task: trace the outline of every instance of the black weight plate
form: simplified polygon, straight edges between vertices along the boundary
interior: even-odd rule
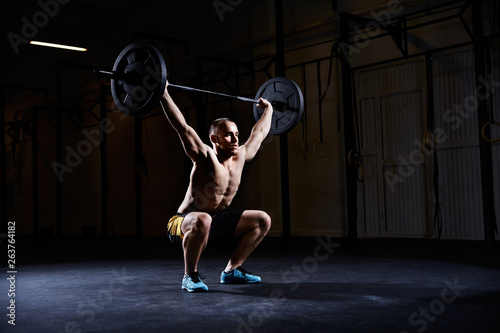
[[[304,108],[304,100],[302,92],[299,86],[293,81],[287,78],[281,77],[276,77],[265,82],[259,89],[256,95],[255,99],[263,98],[266,99],[273,104],[273,114],[271,128],[269,133],[276,135],[286,133],[295,127],[298,123],[301,120]],[[255,120],[258,121],[263,114],[264,110],[254,105],[253,111]]]
[[[133,79],[125,81],[116,79],[111,79],[111,90],[114,101],[118,108],[123,112],[132,116],[138,116],[145,115],[152,111],[158,105],[165,88],[167,79],[167,71],[165,62],[163,57],[158,49],[152,45],[141,43],[132,43],[123,49],[117,58],[112,71],[133,75]]]

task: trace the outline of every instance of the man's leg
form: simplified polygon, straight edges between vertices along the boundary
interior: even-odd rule
[[[197,266],[202,252],[205,248],[207,244],[212,219],[210,215],[205,213],[198,213],[194,212],[188,214],[184,219],[181,226],[181,230],[184,236],[182,245],[184,251],[185,275],[189,273],[197,272]]]
[[[245,210],[242,215],[236,227],[234,238],[237,241],[236,246],[225,269],[226,273],[242,265],[253,250],[257,247],[269,230],[271,225],[271,219],[269,215],[263,211],[249,210]]]

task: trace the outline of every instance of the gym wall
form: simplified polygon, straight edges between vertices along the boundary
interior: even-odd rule
[[[342,87],[342,71],[339,56],[331,51],[340,34],[338,13],[347,12],[378,22],[379,15],[398,12],[400,8],[395,1],[284,1],[284,19],[286,76],[298,83],[304,94],[306,105],[303,119],[288,135],[288,156],[290,221],[283,221],[282,179],[283,165],[280,155],[280,136],[268,136],[256,158],[245,167],[240,189],[233,203],[232,208],[264,209],[273,219],[270,235],[281,236],[287,224],[292,236],[318,236],[346,237],[349,231],[346,171],[345,128],[354,128],[363,171],[358,169],[356,233],[357,238],[437,238],[434,216],[436,210],[435,189],[438,185],[443,229],[441,238],[484,240],[479,153],[480,132],[475,113],[464,119],[458,131],[442,118],[454,105],[473,95],[476,87],[473,46],[465,25],[472,26],[472,13],[462,0],[440,7],[445,1],[433,2],[432,9],[407,24],[422,26],[408,31],[408,57],[404,57],[393,39],[385,34],[365,41],[362,30],[352,29],[351,64],[354,87]],[[169,18],[155,24],[158,34],[188,42],[188,46],[163,40],[153,40],[166,58],[171,83],[196,85],[214,91],[229,92],[230,87],[238,95],[252,97],[270,75],[275,76],[275,1],[241,1],[220,17],[211,3],[181,15],[167,14]],[[134,157],[134,120],[116,109],[108,89],[106,96],[107,119],[108,235],[135,235],[137,231],[135,176],[141,170],[142,202],[142,235],[165,235],[164,225],[183,199],[192,163],[185,156],[179,138],[158,108],[141,122],[143,163],[138,169]],[[50,87],[48,100],[36,93],[7,95],[6,120],[12,121],[38,113],[38,144],[29,141],[8,147],[8,215],[17,220],[18,234],[56,233],[56,188],[58,180],[53,165],[56,158],[54,123],[56,61],[64,60],[53,51],[48,51],[46,76],[34,78],[32,85]],[[102,234],[101,153],[96,143],[100,109],[101,85],[109,84],[107,80],[95,78],[88,70],[67,66],[62,68],[63,108],[72,112],[63,119],[63,157],[75,166],[62,175],[62,235],[81,235],[84,230]],[[208,144],[207,128],[212,119],[226,115],[237,122],[244,141],[254,123],[251,104],[170,90],[189,122]],[[445,131],[446,138],[434,151],[415,163],[405,163],[413,152],[421,150],[413,141],[421,140],[429,126],[426,54],[433,58],[434,126]],[[122,26],[108,30],[105,36],[112,40],[103,54],[71,55],[66,61],[98,67],[110,66],[122,48],[137,36]],[[33,149],[38,151],[39,210],[36,231],[33,222]],[[344,121],[342,89],[353,89],[357,123],[351,124]],[[500,215],[499,143],[492,145],[496,215]],[[488,1],[483,1],[485,35],[498,33],[495,20],[489,21]],[[425,1],[399,2],[409,12],[432,6]],[[491,107],[495,118],[499,119],[500,92],[492,91]],[[489,40],[492,60],[498,59],[498,36]],[[498,63],[493,60],[491,81],[499,82]],[[434,183],[434,154],[436,154],[441,178]],[[464,8],[462,18],[446,19]],[[499,137],[498,128],[492,127],[491,137]],[[401,175],[398,181],[388,180],[389,175]],[[196,106],[201,98],[204,114]],[[141,10],[154,11],[152,3]],[[17,61],[26,61],[21,53]],[[7,136],[7,144],[16,141]]]

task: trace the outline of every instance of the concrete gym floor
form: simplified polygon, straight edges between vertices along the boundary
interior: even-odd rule
[[[18,237],[15,289],[15,326],[8,324],[9,281],[4,278],[0,285],[3,313],[0,332],[285,332],[498,332],[500,328],[500,271],[498,251],[484,250],[482,243],[464,242],[459,243],[409,240],[388,240],[358,241],[356,245],[343,244],[327,238],[294,238],[290,240],[268,237],[247,261],[243,267],[262,277],[262,283],[255,285],[220,285],[218,280],[228,258],[228,252],[221,249],[207,249],[201,260],[199,270],[206,278],[205,282],[211,290],[207,293],[190,294],[180,289],[183,270],[182,252],[169,244],[166,238],[143,239],[81,240],[35,240]]]

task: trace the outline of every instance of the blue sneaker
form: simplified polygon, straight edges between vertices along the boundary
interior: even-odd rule
[[[199,279],[204,279],[205,277],[197,272],[187,274],[183,279],[182,282],[182,289],[186,290],[189,292],[204,292],[208,291],[208,287]]]
[[[221,284],[249,284],[261,282],[261,277],[253,275],[240,266],[228,273],[222,270],[221,277]]]

